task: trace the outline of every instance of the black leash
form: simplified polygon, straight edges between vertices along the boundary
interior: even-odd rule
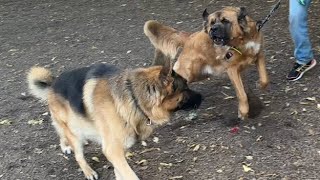
[[[264,20],[261,20],[257,22],[257,26],[259,32],[261,29],[264,25],[269,19],[272,15],[280,6],[282,0],[279,0],[273,7],[267,16],[266,16]]]

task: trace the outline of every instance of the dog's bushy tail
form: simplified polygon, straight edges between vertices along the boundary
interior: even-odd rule
[[[192,34],[190,33],[176,30],[176,29],[166,26],[154,20],[150,20],[145,23],[144,28],[144,32],[156,49],[156,50],[160,50],[163,54],[172,58],[173,59],[176,55],[179,47],[183,47],[185,42],[189,37]]]
[[[27,75],[27,80],[30,93],[34,96],[38,98],[43,101],[47,101],[48,97],[49,88],[50,88],[52,83],[54,79],[51,72],[47,69],[42,67],[37,67],[35,66],[30,69]]]

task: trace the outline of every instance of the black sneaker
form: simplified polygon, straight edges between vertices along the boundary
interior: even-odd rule
[[[293,68],[292,69],[289,73],[287,77],[287,80],[291,81],[295,81],[300,79],[303,75],[306,72],[314,67],[317,63],[315,59],[314,59],[309,62],[309,63],[305,65],[300,65],[302,64],[295,63]]]

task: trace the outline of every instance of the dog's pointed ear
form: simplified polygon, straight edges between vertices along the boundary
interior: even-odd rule
[[[203,16],[203,20],[207,21],[208,19],[209,13],[207,12],[207,8],[203,11],[202,18]]]
[[[168,85],[170,79],[172,74],[172,67],[173,69],[171,59],[169,56],[165,56],[164,61],[164,65],[163,63],[162,68],[160,72],[160,78],[164,85]]]
[[[245,19],[245,18],[248,14],[246,8],[244,7],[240,7],[240,11],[238,16],[238,20],[240,20]]]
[[[246,16],[248,15],[247,11],[245,7],[240,7],[240,10],[238,16],[238,22],[241,28],[244,32],[248,32],[249,31],[247,27],[247,23]]]

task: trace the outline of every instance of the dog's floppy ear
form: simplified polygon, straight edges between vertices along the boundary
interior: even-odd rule
[[[163,66],[160,72],[160,78],[164,85],[167,86],[171,78],[172,72],[172,67],[173,69],[171,59],[169,56],[165,56],[164,61],[163,60],[164,64],[161,66]]]
[[[247,31],[247,27],[246,29],[247,25],[246,16],[248,15],[247,11],[245,7],[240,7],[240,10],[238,16],[238,22],[243,31],[247,32],[245,31]]]
[[[202,16],[205,21],[209,20],[208,19],[209,13],[207,11],[207,7],[203,12]]]

